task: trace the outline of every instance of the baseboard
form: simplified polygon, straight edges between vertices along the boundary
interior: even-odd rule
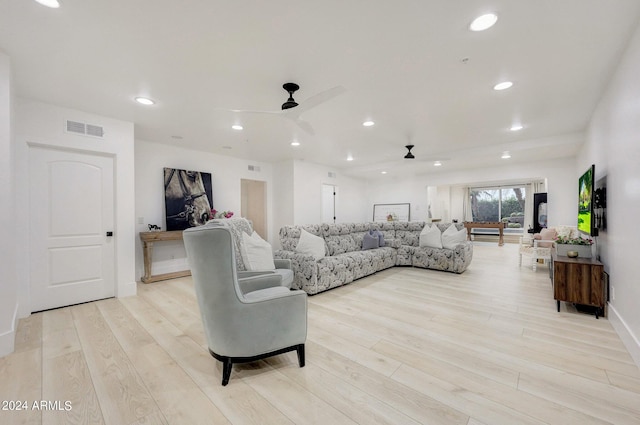
[[[3,357],[14,352],[15,346],[15,332],[17,327],[18,315],[18,305],[16,304],[11,322],[11,329],[8,331],[0,334],[0,357]]]
[[[630,329],[622,317],[618,313],[616,309],[609,303],[607,307],[608,309],[608,319],[620,337],[623,343],[629,352],[636,365],[640,368],[640,342]]]
[[[134,281],[124,284],[122,284],[118,285],[116,297],[120,298],[122,297],[133,296],[137,294],[137,283]]]

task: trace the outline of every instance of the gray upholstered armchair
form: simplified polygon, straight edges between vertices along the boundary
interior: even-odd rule
[[[239,284],[231,231],[227,226],[208,224],[184,230],[184,240],[209,350],[212,356],[223,363],[222,385],[228,384],[233,364],[253,361],[290,351],[296,350],[300,367],[305,365],[304,348],[307,331],[307,294],[300,290],[291,290],[280,285],[280,278],[273,275],[254,276],[249,278],[260,282],[253,286],[264,288],[245,293]]]

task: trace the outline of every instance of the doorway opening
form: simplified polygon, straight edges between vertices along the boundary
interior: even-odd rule
[[[254,229],[263,239],[268,240],[267,227],[266,187],[266,182],[262,181],[246,179],[241,179],[241,216],[251,221]]]

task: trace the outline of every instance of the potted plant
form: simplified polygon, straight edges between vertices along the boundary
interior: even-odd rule
[[[568,256],[567,253],[570,252],[577,252],[577,257],[588,258],[592,258],[592,248],[593,240],[588,238],[584,238],[580,237],[574,238],[558,236],[555,240],[557,255],[562,256]]]

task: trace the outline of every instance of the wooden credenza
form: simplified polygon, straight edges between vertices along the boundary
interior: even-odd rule
[[[156,275],[152,275],[152,259],[154,243],[168,241],[183,240],[183,231],[167,231],[145,232],[140,232],[140,236],[143,246],[144,276],[141,278],[142,282],[147,283],[187,276],[191,275],[190,269],[182,271],[160,274]]]
[[[588,258],[571,258],[564,256],[558,256],[554,251],[552,254],[552,278],[554,294],[554,298],[557,302],[557,308],[560,312],[560,301],[568,302],[596,307],[596,318],[600,315],[604,315],[604,309],[606,300],[606,296],[603,277],[604,265],[599,261]]]

